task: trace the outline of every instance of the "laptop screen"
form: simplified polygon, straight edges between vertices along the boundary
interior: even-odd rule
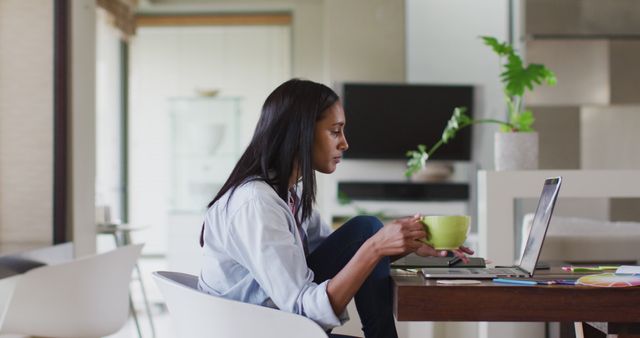
[[[528,237],[520,262],[519,267],[532,275],[534,271],[543,243],[550,220],[558,194],[561,182],[561,177],[546,179],[543,188]]]

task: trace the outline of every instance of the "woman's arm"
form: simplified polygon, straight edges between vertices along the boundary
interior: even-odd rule
[[[394,221],[386,225],[364,243],[343,269],[328,282],[327,289],[328,298],[336,315],[342,313],[349,302],[375,267],[379,260],[386,256],[404,255],[427,246],[417,239],[425,238],[426,234],[418,218],[414,217]],[[437,253],[431,248],[434,255]]]

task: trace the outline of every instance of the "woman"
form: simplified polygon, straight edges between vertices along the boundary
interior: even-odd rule
[[[392,311],[392,296],[389,274],[390,257],[400,257],[412,252],[423,256],[441,254],[418,240],[425,238],[426,234],[417,216],[397,220],[383,226],[377,218],[366,216],[355,217],[333,233],[313,208],[316,186],[315,171],[328,174],[334,172],[348,146],[344,131],[345,115],[337,95],[326,86],[309,81],[294,79],[284,83],[274,90],[266,100],[252,140],[226,182],[209,205],[200,239],[205,258],[199,281],[199,289],[214,295],[275,308],[308,317],[328,331],[348,320],[346,306],[354,296],[366,337],[397,338]],[[455,254],[472,253],[466,247]]]

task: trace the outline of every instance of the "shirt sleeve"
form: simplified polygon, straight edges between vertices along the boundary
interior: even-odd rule
[[[320,216],[319,212],[313,210],[312,214],[307,222],[307,236],[308,242],[309,252],[313,252],[333,231],[330,226],[325,223]]]
[[[341,325],[347,318],[343,315],[339,319],[335,314],[331,306],[326,290],[328,280],[319,285],[313,282],[314,275],[307,265],[302,245],[292,218],[289,220],[283,201],[282,206],[257,199],[252,199],[240,208],[232,218],[227,251],[250,272],[252,276],[279,309],[305,316],[313,320],[326,330]]]

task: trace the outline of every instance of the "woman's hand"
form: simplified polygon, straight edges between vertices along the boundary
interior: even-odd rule
[[[426,238],[426,233],[419,219],[418,215],[415,216],[396,220],[386,224],[373,236],[369,240],[374,248],[376,253],[379,257],[390,256],[401,256],[415,251],[425,244],[419,241]]]
[[[436,250],[431,246],[427,244],[421,243],[421,246],[414,252],[418,255],[423,257],[434,256],[446,256],[448,251],[444,250],[439,250],[441,251]]]

